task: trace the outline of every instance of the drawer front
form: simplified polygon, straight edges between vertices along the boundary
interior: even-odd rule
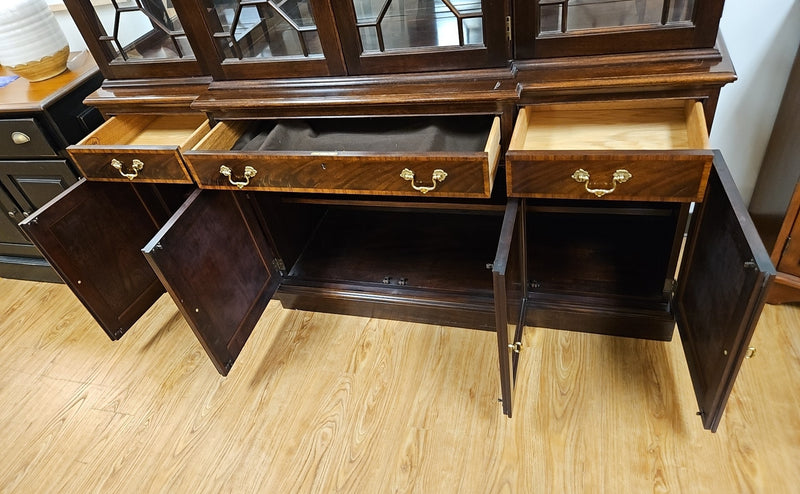
[[[123,147],[115,148],[106,148],[90,146],[70,146],[68,150],[74,161],[85,177],[90,180],[101,181],[155,183],[192,183],[191,177],[187,171],[182,157],[177,147],[171,148],[139,148],[127,150]]]
[[[7,158],[32,157],[42,157],[57,156],[56,152],[49,143],[44,133],[33,118],[28,118],[24,119],[8,119],[0,120],[0,157]]]
[[[706,151],[686,151],[673,154],[638,154],[631,152],[624,156],[617,154],[540,154],[521,151],[510,151],[506,158],[508,195],[515,197],[570,199],[592,199],[685,202],[702,201],[711,164],[712,155]]]
[[[387,195],[392,196],[490,197],[494,171],[486,153],[476,153],[466,156],[438,155],[410,158],[406,156],[378,155],[371,156],[337,155],[272,155],[268,157],[233,153],[214,154],[213,153],[186,153],[187,162],[200,188],[231,189],[244,188],[249,190]],[[230,178],[221,174],[221,165],[230,168]],[[250,177],[245,177],[246,166],[256,172]]]

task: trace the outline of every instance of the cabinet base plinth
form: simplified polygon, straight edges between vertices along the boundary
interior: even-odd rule
[[[18,279],[22,280],[61,283],[63,282],[56,272],[45,259],[18,257],[0,256],[0,278]]]

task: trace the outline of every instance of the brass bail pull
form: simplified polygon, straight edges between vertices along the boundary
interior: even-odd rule
[[[406,168],[401,171],[400,177],[410,182],[413,189],[422,193],[425,194],[435,189],[438,183],[444,182],[448,174],[442,169],[434,169],[432,176],[432,186],[420,186],[415,183],[415,174],[411,169]]]
[[[249,184],[251,178],[257,174],[257,170],[251,166],[246,166],[244,170],[244,181],[237,181],[233,180],[232,175],[232,170],[228,167],[224,165],[221,165],[219,170],[220,174],[228,178],[228,181],[240,189],[244,187]]]
[[[133,159],[131,167],[133,171],[132,173],[127,173],[122,170],[123,165],[120,161],[116,159],[112,159],[111,166],[118,170],[121,175],[126,178],[132,180],[137,177],[139,172],[143,169],[144,165],[142,161],[137,159]]]
[[[598,197],[602,197],[615,191],[618,184],[626,182],[632,178],[632,174],[628,171],[624,169],[619,169],[614,172],[612,176],[612,181],[613,185],[610,189],[590,188],[590,173],[583,169],[577,169],[571,176],[576,182],[585,184],[585,190],[590,193]]]

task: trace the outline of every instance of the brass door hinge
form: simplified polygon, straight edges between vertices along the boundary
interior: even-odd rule
[[[505,20],[506,36],[507,41],[510,42],[512,41],[512,22],[511,16],[507,16]]]
[[[282,272],[286,270],[286,268],[285,264],[283,260],[279,258],[274,258],[272,262],[275,268]]]

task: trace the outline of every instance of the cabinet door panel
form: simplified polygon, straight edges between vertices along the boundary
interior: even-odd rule
[[[24,208],[23,215],[32,213],[36,209],[42,206],[61,193],[76,182],[77,178],[65,160],[49,160],[47,161],[24,161],[4,162],[0,168],[0,181],[17,203]]]
[[[219,372],[226,376],[280,282],[281,275],[273,265],[273,255],[246,196],[240,193],[196,190],[143,250],[147,259],[178,306]]]
[[[394,72],[414,72],[503,66],[507,59],[505,31],[506,4],[496,0],[461,0],[444,2],[439,0],[331,0],[337,19],[337,25],[349,74],[382,74]]]
[[[524,208],[521,204],[521,200],[513,199],[508,202],[499,239],[497,254],[493,264],[493,273],[495,312],[502,399],[504,413],[510,417],[512,413],[513,393],[523,328],[525,320],[526,274],[525,248],[523,244],[525,237],[525,225]]]
[[[18,206],[5,191],[3,187],[0,187],[0,206],[2,206],[2,211],[0,211],[0,256],[39,256],[38,251],[33,247],[28,239],[22,233],[17,224],[19,220],[23,218],[23,213]]]
[[[21,227],[95,318],[113,341],[120,338],[130,327],[155,301],[165,291],[139,250],[158,231],[158,225],[146,208],[134,186],[127,184],[99,184],[81,180],[21,223]]]
[[[196,42],[203,47],[197,52],[205,59],[215,79],[256,79],[263,78],[344,75],[345,69],[330,3],[326,0],[286,0],[279,2],[260,0],[200,0],[195,7],[199,11],[195,15],[204,26]]]
[[[721,155],[716,152],[705,201],[698,207],[679,275],[675,302],[676,316],[704,427],[713,431],[718,427],[724,408],[745,355],[763,305],[765,296],[775,275],[769,256],[756,231]]]
[[[102,72],[109,79],[132,79],[150,77],[186,77],[203,75],[205,72],[196,59],[193,40],[196,36],[192,32],[192,13],[188,8],[192,4],[183,0],[154,0],[130,2],[103,2],[107,6],[81,0],[64,0],[65,5]]]
[[[689,48],[712,48],[716,39],[717,27],[722,10],[723,2],[718,0],[638,0],[633,1],[613,0],[534,0],[530,1],[514,0],[514,41],[516,58],[537,58]]]

